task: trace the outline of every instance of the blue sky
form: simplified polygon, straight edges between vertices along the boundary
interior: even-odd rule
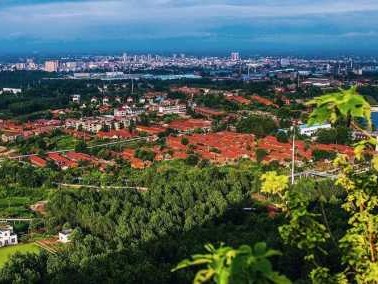
[[[237,49],[243,53],[291,53],[325,55],[329,53],[378,54],[378,0],[372,0],[316,0],[233,0],[71,0],[0,0],[0,53],[62,52],[66,53],[85,52],[159,52],[226,53]]]

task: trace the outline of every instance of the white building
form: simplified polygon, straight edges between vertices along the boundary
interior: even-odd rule
[[[0,227],[0,247],[12,245],[16,245],[18,242],[17,235],[13,233],[13,227],[8,225],[6,225]]]
[[[59,232],[59,242],[63,243],[67,243],[71,242],[70,237],[72,233],[72,230],[70,229],[66,230],[61,231],[63,232]]]
[[[110,99],[109,101],[109,97],[105,96],[104,98],[103,96],[102,103],[104,105],[109,105]]]
[[[186,105],[182,104],[178,104],[176,105],[168,105],[162,106],[164,105],[159,106],[159,113],[164,114],[181,114],[186,113]]]
[[[77,94],[75,94],[71,96],[71,99],[73,103],[75,103],[79,104],[80,103],[81,95]]]
[[[329,124],[315,125],[309,126],[305,124],[299,126],[299,130],[301,135],[312,136],[319,130],[322,129],[329,129],[331,128],[331,124],[327,123]]]
[[[5,93],[18,94],[22,92],[23,91],[19,88],[3,88],[1,92],[0,92],[1,94]]]
[[[97,97],[92,97],[91,100],[91,104],[96,104],[98,102]]]
[[[115,101],[118,103],[122,103],[122,98],[118,96],[116,96]]]
[[[145,109],[140,107],[131,107],[127,105],[124,105],[124,106],[117,108],[114,109],[114,116],[117,117],[124,117],[132,115],[141,115],[139,114],[145,113]]]

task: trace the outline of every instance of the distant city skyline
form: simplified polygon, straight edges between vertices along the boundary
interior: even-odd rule
[[[206,1],[190,0],[142,0],[138,1],[104,0],[78,0],[74,1],[64,0],[7,0],[0,2],[0,18],[3,24],[0,28],[0,55],[15,54],[50,53],[70,54],[81,53],[91,53],[148,52],[155,53],[182,52],[194,54],[228,54],[233,50],[248,55],[255,53],[266,54],[333,55],[349,54],[362,55],[378,55],[378,2],[371,0],[352,1],[342,0],[328,1],[290,0],[286,1],[272,0],[268,1],[256,0],[210,0]]]

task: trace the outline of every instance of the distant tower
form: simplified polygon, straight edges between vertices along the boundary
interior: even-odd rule
[[[239,52],[232,52],[230,58],[232,61],[238,61],[240,60],[240,56]]]
[[[299,89],[300,85],[300,73],[301,72],[297,71],[297,89]]]
[[[44,65],[44,71],[49,72],[57,72],[59,67],[59,61],[55,60],[50,60],[52,61],[46,61]]]

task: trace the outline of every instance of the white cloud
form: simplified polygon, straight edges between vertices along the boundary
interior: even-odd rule
[[[353,1],[343,0],[327,1],[323,0],[317,1],[300,0],[284,1],[272,0],[268,1],[238,0],[136,0],[101,0],[103,1],[81,1],[55,2],[14,6],[0,9],[0,18],[3,23],[0,27],[0,38],[8,38],[12,35],[22,35],[26,37],[38,38],[57,39],[83,38],[87,37],[98,38],[110,36],[119,37],[133,36],[166,37],[179,35],[202,34],[209,34],[209,30],[226,25],[241,21],[252,23],[259,21],[266,21],[267,26],[272,25],[279,19],[288,19],[294,21],[299,18],[314,22],[313,17],[323,17],[323,21],[332,21],[332,18],[342,14],[353,14],[365,12],[378,13],[378,1],[367,0]],[[344,34],[356,32],[352,30]]]

